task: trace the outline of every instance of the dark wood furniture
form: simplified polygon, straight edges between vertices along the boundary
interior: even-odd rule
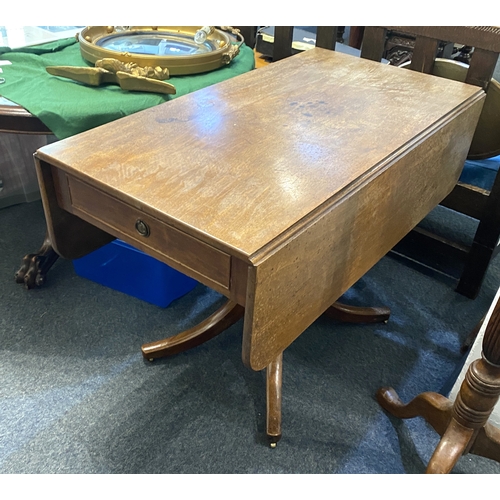
[[[440,394],[432,392],[423,392],[407,404],[403,404],[394,389],[389,387],[381,388],[377,393],[377,400],[382,407],[396,417],[405,419],[417,417],[423,417],[434,429],[442,437],[427,466],[427,473],[449,473],[463,454],[471,453],[495,460],[500,462],[500,430],[488,422],[489,417],[499,399],[500,393],[500,301],[497,299],[486,327],[482,344],[482,357],[472,362],[469,366],[459,392],[454,402]]]
[[[20,134],[52,135],[51,130],[41,121],[22,107],[5,98],[0,96],[0,132]],[[25,284],[27,288],[31,288],[42,285],[45,279],[46,274],[58,257],[57,253],[53,249],[47,234],[40,249],[35,253],[29,254],[24,257],[21,269],[17,272],[15,277],[17,282]]]
[[[468,246],[458,242],[449,240],[418,227],[396,246],[395,251],[416,260],[420,260],[431,267],[442,269],[444,265],[458,280],[457,291],[470,298],[475,298],[479,291],[490,261],[497,254],[500,235],[500,176],[497,175],[492,189],[488,191],[459,182],[454,189],[440,204],[478,220],[478,226],[472,244]],[[411,27],[389,26],[387,27],[365,27],[361,52],[361,57],[377,61],[381,60],[385,50],[387,31],[391,30],[409,34],[415,37],[415,42],[410,69],[419,72],[432,73],[438,46],[441,41],[463,44],[474,48],[470,58],[470,65],[465,82],[480,87],[487,91],[497,62],[500,49],[500,27]],[[493,156],[495,151],[484,152],[470,150],[469,156],[475,158]],[[496,154],[500,154],[500,137]]]
[[[52,135],[51,130],[46,127],[41,121],[22,107],[5,98],[0,95],[0,132],[27,134]]]
[[[267,434],[272,444],[281,437],[281,387],[284,350],[399,241],[453,188],[461,171],[485,96],[481,88],[404,70],[319,47],[42,148],[35,155],[50,239],[59,256],[75,259],[118,237],[227,296],[227,304],[194,330],[142,346],[147,360],[184,350],[212,337],[243,315],[242,359],[246,366],[254,370],[267,370]]]

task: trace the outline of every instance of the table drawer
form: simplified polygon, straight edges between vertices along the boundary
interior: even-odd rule
[[[160,259],[208,285],[216,284],[229,291],[230,279],[231,256],[145,213],[140,210],[77,179],[67,175],[67,185],[69,189],[69,196],[61,196],[63,204],[70,203],[72,213],[94,224],[115,236],[125,240]]]

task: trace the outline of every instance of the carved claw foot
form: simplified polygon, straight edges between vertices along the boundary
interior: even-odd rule
[[[27,289],[30,289],[42,286],[45,282],[47,273],[59,257],[48,240],[47,237],[38,253],[28,254],[23,257],[21,266],[14,276],[17,283],[24,284]]]

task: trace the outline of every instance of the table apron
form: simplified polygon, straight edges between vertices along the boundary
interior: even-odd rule
[[[61,215],[66,219],[71,214],[81,222],[85,221],[91,225],[88,229],[92,234],[86,240],[85,251],[59,248],[58,243],[63,239],[63,243],[81,236],[82,231],[88,230],[77,223],[79,235],[67,235],[71,228],[71,223],[64,223],[64,238],[61,237],[56,217],[52,214],[51,221],[56,228],[52,228],[54,247],[61,256],[71,259],[80,257],[115,238],[119,238],[153,257],[190,276],[242,305],[245,305],[248,264],[183,232],[136,208],[70,175],[57,167],[39,161],[37,167],[40,171],[39,175],[44,179],[42,190],[45,194],[48,188],[53,187],[51,195],[45,198],[56,198],[57,207],[54,207],[54,199],[44,200],[44,204],[53,205],[52,213],[59,207],[66,213]],[[141,234],[136,227],[138,220],[148,229],[147,234]],[[108,237],[94,237],[97,228],[103,231]]]

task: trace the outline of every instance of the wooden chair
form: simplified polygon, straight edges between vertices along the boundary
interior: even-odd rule
[[[396,252],[421,262],[440,271],[446,269],[446,273],[458,279],[457,291],[470,298],[476,298],[490,262],[497,252],[500,235],[500,176],[497,174],[492,189],[486,190],[459,182],[449,196],[444,199],[441,204],[455,211],[469,216],[478,221],[478,226],[472,243],[468,245],[444,238],[427,230],[417,227],[394,248]],[[485,91],[499,93],[498,83],[491,83],[500,50],[500,28],[496,27],[365,27],[360,57],[378,61],[383,58],[388,30],[411,34],[416,38],[410,69],[415,71],[434,73],[437,48],[440,42],[450,42],[473,47],[470,65],[465,77],[465,82],[482,87]],[[487,158],[500,154],[500,129],[494,129],[490,122],[483,120],[482,129],[477,129],[468,158]],[[488,122],[490,125],[488,135],[496,134],[493,138],[497,148],[491,146],[491,136],[487,146],[482,142]],[[486,104],[482,116],[489,111]]]

